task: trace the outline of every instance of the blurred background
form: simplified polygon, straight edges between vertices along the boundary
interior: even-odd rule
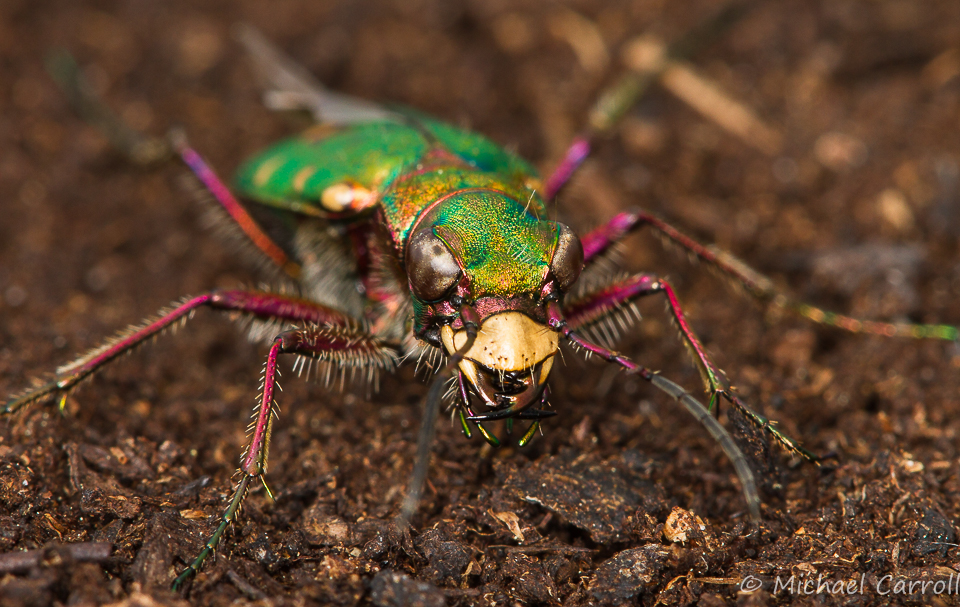
[[[287,379],[272,452],[271,486],[284,491],[275,507],[257,493],[216,565],[205,570],[195,597],[206,604],[265,595],[345,604],[377,599],[369,583],[379,569],[398,569],[445,590],[447,601],[468,604],[482,597],[566,604],[611,599],[596,588],[606,559],[635,546],[667,544],[661,527],[675,505],[709,520],[712,546],[697,575],[734,580],[765,562],[791,567],[796,553],[835,577],[876,571],[956,567],[956,547],[924,551],[932,536],[951,544],[957,512],[958,350],[950,344],[856,337],[764,310],[645,234],[630,239],[620,254],[625,268],[670,277],[699,336],[747,400],[814,451],[842,454],[833,472],[802,466],[741,429],[763,481],[769,533],[741,541],[743,501],[731,469],[710,437],[659,394],[613,370],[565,356],[570,373],[557,372],[551,401],[560,414],[530,449],[490,452],[441,423],[429,493],[415,524],[414,549],[377,531],[363,521],[389,521],[402,496],[415,444],[423,382],[405,368],[372,398]],[[260,280],[200,223],[201,212],[182,186],[179,166],[131,167],[96,130],[78,119],[43,67],[53,49],[71,51],[98,94],[134,128],[156,136],[181,125],[194,145],[225,177],[252,153],[306,125],[263,109],[252,67],[230,35],[233,23],[249,22],[334,90],[376,101],[405,104],[485,134],[548,173],[586,122],[596,96],[659,43],[674,42],[726,4],[713,0],[454,1],[102,2],[5,0],[0,6],[0,392],[9,393],[178,297]],[[630,205],[652,210],[694,237],[733,252],[792,293],[831,309],[879,319],[960,324],[960,4],[953,0],[772,0],[755,2],[744,17],[651,90],[595,148],[595,153],[555,205],[559,216],[582,233]],[[0,551],[98,539],[115,542],[118,557],[110,562],[0,581],[4,597],[104,601],[167,584],[170,570],[198,551],[239,454],[264,352],[231,324],[202,312],[187,328],[116,365],[70,397],[65,418],[39,407],[0,433]],[[659,486],[617,501],[630,515],[608,542],[561,508],[522,502],[523,474],[546,478],[569,464],[568,453],[622,466],[628,452],[637,481]],[[641,302],[645,320],[622,338],[621,349],[699,394],[699,381],[659,301]],[[632,595],[648,602],[732,599],[736,586],[669,582],[691,568],[689,553],[678,547]],[[431,529],[462,548],[477,566],[446,577],[420,532]],[[518,543],[503,521],[487,513],[510,508],[530,537],[555,550],[501,553],[493,545]],[[535,573],[541,585],[519,592],[510,585]],[[169,497],[204,474],[210,484]],[[331,520],[351,530],[343,537],[330,531]]]

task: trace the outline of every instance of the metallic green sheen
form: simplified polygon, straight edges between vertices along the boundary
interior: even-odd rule
[[[283,141],[250,160],[239,169],[235,182],[238,194],[263,204],[309,215],[325,215],[319,201],[324,190],[337,183],[352,182],[375,191],[381,190],[398,175],[404,167],[416,161],[428,148],[428,144],[418,131],[401,124],[383,122],[358,125],[340,130],[312,129],[300,136]],[[301,187],[297,187],[297,176],[315,169]]]
[[[545,217],[546,213],[540,198],[524,183],[504,178],[503,174],[447,165],[440,165],[426,170],[416,171],[399,176],[380,200],[385,222],[390,228],[398,247],[397,254],[403,253],[400,249],[405,242],[414,223],[425,210],[436,204],[443,204],[444,198],[465,190],[482,190],[499,193],[514,200],[528,202],[529,213],[536,217]]]
[[[247,199],[297,213],[322,217],[327,216],[319,201],[325,188],[345,181],[375,192],[378,206],[400,261],[411,230],[433,226],[436,234],[450,247],[470,282],[471,297],[511,297],[525,293],[538,293],[548,273],[558,234],[555,222],[546,221],[546,209],[535,189],[540,185],[533,167],[482,136],[412,113],[404,121],[364,123],[335,129],[319,127],[272,147],[242,166],[236,179],[237,190]]]
[[[523,293],[537,293],[542,286],[549,270],[549,264],[556,246],[558,231],[555,222],[540,220],[528,211],[524,203],[494,191],[475,190],[456,194],[435,207],[421,221],[421,225],[433,225],[435,233],[444,241],[457,257],[472,287],[471,297],[475,299],[488,296],[507,298]]]
[[[472,162],[476,168],[482,171],[502,174],[507,179],[516,179],[536,176],[536,170],[520,157],[508,152],[490,140],[478,134],[463,130],[420,114],[414,114],[415,119],[451,151]]]
[[[497,174],[502,180],[518,184],[536,177],[535,169],[515,155],[511,154],[484,137],[411,112],[407,122],[384,122],[364,123],[337,129],[322,126],[311,129],[299,136],[282,141],[248,161],[239,169],[235,181],[235,189],[241,196],[259,203],[307,215],[325,216],[319,201],[324,190],[334,184],[346,182],[357,184],[382,195],[386,193],[397,177],[415,170],[418,162],[429,150],[443,148],[477,171]],[[298,184],[304,172],[311,176]]]

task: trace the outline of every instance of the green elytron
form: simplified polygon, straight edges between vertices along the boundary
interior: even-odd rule
[[[519,444],[531,441],[542,419],[550,417],[548,380],[562,339],[638,375],[683,404],[717,440],[737,470],[752,519],[760,519],[760,505],[751,468],[731,437],[713,416],[722,398],[792,451],[813,461],[817,459],[737,398],[692,331],[670,285],[653,274],[636,274],[588,289],[575,288],[581,271],[594,265],[623,235],[648,226],[731,278],[758,299],[788,308],[810,319],[853,331],[956,340],[956,327],[905,325],[858,321],[794,301],[774,290],[770,282],[727,254],[700,245],[651,215],[638,211],[624,212],[580,239],[569,227],[548,219],[546,205],[589,152],[589,137],[576,139],[563,163],[543,185],[530,165],[486,139],[410,111],[387,109],[330,93],[304,75],[251,30],[243,30],[242,39],[270,74],[275,94],[315,114],[319,124],[298,137],[277,144],[242,167],[234,185],[242,205],[183,140],[173,143],[183,160],[209,190],[252,248],[293,290],[220,290],[185,299],[56,371],[45,383],[10,400],[1,411],[7,415],[48,396],[63,399],[74,386],[115,358],[183,320],[200,306],[239,313],[253,321],[252,337],[269,345],[259,406],[240,469],[240,478],[215,530],[196,559],[174,580],[177,587],[187,580],[211,554],[238,511],[252,481],[263,481],[274,414],[278,358],[293,353],[300,368],[320,363],[323,375],[360,371],[373,380],[379,371],[391,371],[404,357],[431,352],[446,358],[428,392],[413,480],[401,514],[409,520],[424,482],[435,420],[447,379],[453,380],[453,405],[467,437],[477,430],[491,445],[501,440],[488,426],[495,420],[529,420]],[[674,383],[589,338],[605,323],[629,324],[634,300],[653,293],[663,295],[701,374],[710,399],[707,408]],[[634,92],[606,112],[614,117],[637,96]]]

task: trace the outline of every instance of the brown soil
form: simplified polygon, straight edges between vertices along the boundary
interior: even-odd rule
[[[952,603],[956,596],[881,595],[874,586],[887,575],[904,580],[957,579],[958,458],[960,354],[955,344],[858,336],[767,312],[645,235],[631,239],[623,251],[624,266],[669,275],[704,343],[750,402],[815,452],[838,454],[824,469],[799,463],[724,414],[721,420],[740,437],[763,483],[763,527],[750,531],[736,477],[716,443],[687,414],[644,383],[568,353],[553,382],[557,416],[530,448],[491,450],[441,423],[427,493],[407,537],[391,527],[411,468],[424,384],[405,367],[369,399],[288,378],[274,437],[269,481],[278,499],[255,490],[219,552],[182,596],[166,589],[178,569],[199,550],[229,492],[265,350],[247,343],[234,324],[203,312],[183,330],[118,363],[69,397],[65,415],[37,406],[0,429],[0,554],[0,604],[157,604],[425,605],[522,604],[813,604]],[[334,88],[362,97],[407,104],[487,134],[548,169],[581,124],[596,93],[620,72],[623,45],[641,31],[675,39],[721,3],[581,0],[572,3],[432,0],[385,2],[97,2],[5,0],[0,18],[0,393],[9,393],[181,295],[257,281],[257,276],[200,225],[198,208],[178,184],[181,168],[137,169],[114,153],[96,130],[77,119],[43,69],[43,56],[56,46],[71,49],[111,106],[138,128],[158,135],[177,124],[222,172],[297,127],[261,107],[249,64],[228,34],[232,22],[249,21]],[[782,151],[769,156],[730,134],[657,87],[598,150],[559,204],[561,216],[582,231],[633,204],[651,209],[699,238],[733,252],[794,293],[827,307],[869,317],[960,323],[960,46],[960,4],[953,0],[787,0],[765,2],[693,63],[783,133]],[[643,302],[644,321],[620,342],[622,350],[695,391],[699,381],[658,301]],[[817,598],[774,586],[777,578],[832,582]],[[864,579],[863,595],[838,595],[836,581]],[[737,585],[748,575],[764,580],[764,589],[748,595]],[[108,559],[91,542],[113,543]],[[12,552],[45,548],[38,558]]]

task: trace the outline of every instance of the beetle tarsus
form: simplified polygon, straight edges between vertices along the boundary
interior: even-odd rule
[[[41,385],[25,391],[11,399],[0,410],[0,415],[9,415],[14,414],[33,403],[43,400],[62,390],[58,383],[57,379],[52,379]]]
[[[215,532],[210,536],[201,552],[174,582],[175,588],[181,587],[184,581],[200,569],[203,563],[214,550],[229,525],[235,518],[245,498],[252,479],[262,479],[267,470],[269,445],[276,408],[275,395],[278,373],[277,364],[280,354],[296,354],[329,360],[343,366],[358,366],[376,365],[390,369],[397,359],[391,348],[382,343],[375,337],[359,330],[338,329],[333,331],[330,327],[311,326],[282,333],[274,338],[265,363],[262,389],[244,456],[241,460],[240,470],[241,478]],[[265,487],[272,498],[272,493],[264,482]]]

